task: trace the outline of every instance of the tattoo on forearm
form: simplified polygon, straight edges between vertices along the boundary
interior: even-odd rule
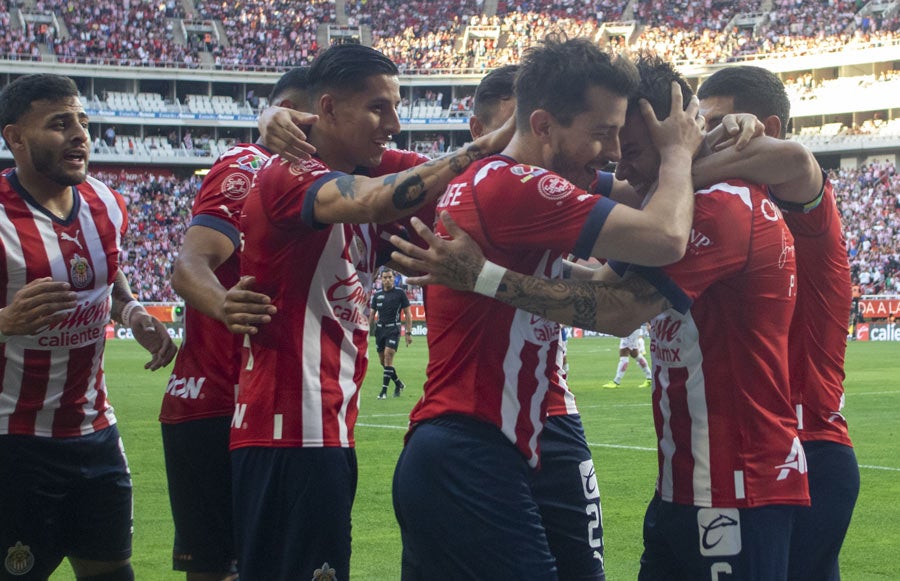
[[[417,174],[412,174],[405,179],[398,185],[394,188],[393,201],[395,208],[400,209],[408,209],[416,206],[422,203],[425,199],[427,192],[426,186],[422,178]]]
[[[342,198],[349,199],[355,199],[356,195],[356,183],[357,179],[356,176],[349,175],[339,177],[335,180],[335,184]]]
[[[520,309],[541,315],[549,319],[587,329],[605,330],[623,317],[623,313],[637,312],[649,318],[668,308],[670,304],[656,289],[640,276],[631,276],[613,283],[590,280],[543,279],[509,272],[496,292],[496,298]]]
[[[474,145],[471,145],[449,159],[450,168],[456,175],[460,174],[473,162],[484,157],[484,154],[480,148]]]

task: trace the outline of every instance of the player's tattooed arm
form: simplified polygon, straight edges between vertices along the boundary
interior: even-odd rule
[[[521,309],[561,323],[617,335],[626,335],[642,323],[670,307],[669,301],[641,276],[631,273],[624,278],[613,281],[581,279],[577,280],[545,279],[506,270],[495,292],[494,298]],[[392,260],[409,271],[425,273],[408,279],[412,284],[440,284],[457,290],[473,291],[486,260],[480,248],[452,219],[447,212],[442,212],[441,219],[452,239],[437,238],[419,219],[413,218],[411,222],[418,235],[428,244],[428,248],[421,248],[396,236],[391,237],[391,243],[400,251],[392,253]]]
[[[518,308],[564,324],[586,329],[604,332],[619,336],[627,335],[642,323],[671,307],[669,301],[654,287],[642,277],[634,273],[628,273],[621,281],[576,280],[544,279],[507,270],[495,294],[495,298]]]
[[[320,223],[387,223],[401,219],[420,209],[423,205],[434,202],[445,190],[449,182],[464,171],[474,162],[489,155],[503,150],[513,136],[515,125],[511,119],[500,128],[479,138],[461,149],[402,172],[378,178],[370,178],[362,176],[339,176],[323,184],[316,193],[315,220]]]

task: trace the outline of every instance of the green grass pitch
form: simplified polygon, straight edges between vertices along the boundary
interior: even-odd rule
[[[612,581],[636,579],[641,548],[641,525],[645,506],[652,494],[655,478],[655,444],[648,390],[636,387],[643,377],[633,363],[618,390],[599,388],[614,375],[617,358],[617,341],[606,337],[569,340],[570,382],[577,399],[597,469],[602,496],[608,578]],[[900,343],[851,343],[847,351],[846,412],[861,469],[861,492],[842,555],[842,573],[844,581],[900,580],[900,349]],[[394,363],[407,387],[402,397],[376,401],[382,375],[373,346],[370,350],[370,370],[363,389],[356,435],[360,473],[359,488],[354,508],[352,578],[364,581],[394,581],[399,579],[400,539],[391,504],[391,478],[404,435],[409,411],[421,393],[426,359],[425,339],[417,336],[411,347],[401,346]],[[185,579],[170,570],[172,530],[157,417],[169,371],[147,372],[141,368],[147,357],[134,342],[110,341],[106,358],[108,382],[134,479],[135,503],[134,565],[138,581]],[[65,563],[51,579],[58,581],[72,579],[71,571]]]

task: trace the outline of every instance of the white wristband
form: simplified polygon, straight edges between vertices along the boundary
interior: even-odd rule
[[[122,310],[120,322],[129,328],[132,326],[130,320],[136,311],[138,310],[146,312],[140,302],[136,300],[132,300],[125,305]]]
[[[504,275],[507,271],[507,269],[487,260],[486,259],[476,280],[474,292],[493,298],[495,296]]]

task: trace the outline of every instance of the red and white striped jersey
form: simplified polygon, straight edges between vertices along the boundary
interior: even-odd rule
[[[233,414],[241,360],[242,336],[230,333],[224,324],[186,304],[185,313],[185,338],[178,353],[163,399],[160,417],[162,423],[175,423],[202,418],[226,416]],[[234,245],[235,251],[214,273],[224,288],[229,288],[238,282],[240,273],[240,214],[254,177],[272,154],[262,146],[253,144],[237,144],[222,155],[207,174],[193,203],[191,227],[198,226],[210,228],[228,237]]]
[[[840,217],[834,196],[832,184],[826,179],[822,198],[818,206],[807,212],[785,212],[785,220],[795,239],[798,280],[797,303],[790,330],[789,349],[791,384],[791,397],[799,422],[800,441],[827,440],[851,446],[847,423],[841,412],[844,402],[844,359],[852,300],[850,271]]]
[[[680,290],[695,302],[684,316],[670,308],[651,323],[651,351],[654,368],[653,410],[658,442],[658,491],[664,501],[707,507],[751,507],[774,504],[809,504],[805,457],[797,433],[797,422],[790,401],[787,352],[789,326],[794,308],[797,286],[793,240],[780,211],[761,187],[736,180],[718,184],[695,193],[695,216],[687,252],[682,260],[663,269]]]
[[[70,216],[64,220],[55,217],[36,202],[20,184],[13,169],[0,174],[0,243],[3,247],[3,264],[0,270],[3,306],[8,305],[18,290],[34,279],[46,277],[68,282],[78,295],[77,305],[62,322],[29,336],[14,336],[1,346],[0,433],[60,438],[78,436],[98,431],[115,423],[114,411],[108,401],[103,366],[105,329],[110,317],[110,292],[117,273],[121,239],[127,227],[127,217],[123,197],[92,177],[73,189],[74,205]]]
[[[462,414],[495,425],[513,442],[532,467],[539,463],[538,439],[548,408],[548,392],[551,383],[558,380],[560,326],[554,322],[473,293],[463,293],[439,286],[426,287],[429,358],[424,394],[411,413],[412,424],[443,415]],[[535,167],[519,164],[506,156],[492,156],[473,165],[450,184],[437,207],[449,210],[455,221],[477,241],[489,260],[516,271],[546,278],[560,278],[563,257],[571,252],[582,257],[589,253],[614,202],[606,198],[588,194],[554,173]],[[441,224],[436,227],[440,235],[447,235]]]
[[[279,313],[255,335],[246,337],[238,397],[232,424],[231,447],[354,447],[354,428],[358,412],[359,391],[368,364],[368,302],[377,265],[377,256],[387,229],[373,225],[325,224],[315,222],[313,210],[317,191],[324,184],[344,174],[332,171],[317,158],[292,164],[275,155],[258,174],[244,205],[241,227],[245,234],[240,273],[257,277],[257,290],[270,296]]]

